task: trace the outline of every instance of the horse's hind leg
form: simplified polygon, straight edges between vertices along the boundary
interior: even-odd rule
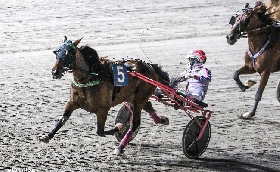
[[[118,147],[115,149],[114,154],[119,155],[121,155],[122,154],[124,149],[127,145],[131,137],[136,130],[137,130],[141,123],[141,110],[143,109],[138,106],[134,106],[133,117],[133,119],[129,130],[128,130],[126,134],[121,141]]]
[[[148,113],[155,123],[158,124],[169,125],[169,119],[167,117],[163,116],[158,116],[155,110],[152,106],[152,103],[149,101],[147,101],[143,108],[143,111],[144,109],[147,113],[148,111]]]

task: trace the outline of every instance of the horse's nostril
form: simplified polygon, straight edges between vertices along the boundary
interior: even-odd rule
[[[53,75],[57,74],[57,70],[52,70],[51,74],[52,72],[52,76]]]
[[[232,40],[234,39],[234,36],[231,34],[230,34],[226,36],[227,39]]]

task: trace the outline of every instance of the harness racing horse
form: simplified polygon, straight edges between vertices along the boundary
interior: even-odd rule
[[[135,77],[128,75],[128,86],[115,86],[112,68],[112,65],[117,64],[121,64],[125,65],[127,70],[131,72],[136,71],[146,76],[151,79],[164,82],[169,81],[169,76],[158,66],[154,64],[148,64],[140,60],[133,60],[111,61],[105,58],[99,58],[97,52],[89,46],[82,46],[79,48],[76,46],[80,43],[81,39],[77,40],[73,43],[65,37],[65,43],[57,50],[53,52],[56,54],[56,62],[52,69],[53,79],[61,78],[67,70],[73,72],[73,80],[70,89],[70,98],[67,103],[62,118],[57,123],[53,130],[40,138],[41,141],[48,143],[49,141],[65,123],[69,118],[73,111],[80,108],[97,115],[97,135],[102,136],[109,135],[113,135],[124,130],[122,124],[117,124],[112,130],[104,131],[105,124],[109,109],[125,101],[134,104],[132,127],[128,131],[118,147],[116,148],[115,153],[119,155],[128,143],[128,140],[140,125],[141,121],[141,110],[145,107],[150,107],[145,105],[153,93],[156,87]],[[125,75],[120,68],[118,71],[121,77]],[[150,110],[146,108],[145,111]]]
[[[271,73],[276,72],[280,70],[280,33],[279,26],[276,25],[275,22],[267,12],[267,8],[265,4],[260,1],[257,1],[254,8],[251,8],[248,3],[245,6],[241,13],[237,14],[236,17],[233,16],[230,21],[230,24],[233,24],[232,28],[226,37],[229,44],[232,45],[241,37],[244,36],[248,37],[248,44],[249,48],[245,53],[245,63],[240,69],[235,71],[233,77],[237,84],[241,90],[243,92],[251,86],[255,84],[255,82],[249,82],[246,86],[239,80],[239,75],[248,74],[252,74],[258,72],[260,75],[260,83],[257,91],[255,97],[255,102],[252,111],[241,115],[238,117],[245,119],[250,119],[255,115],[258,104],[262,97],[262,95]]]

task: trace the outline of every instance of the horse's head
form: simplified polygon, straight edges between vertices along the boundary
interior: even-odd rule
[[[76,56],[76,52],[77,46],[80,42],[82,38],[77,40],[76,40],[73,44],[71,40],[67,40],[67,39],[66,35],[65,38],[64,42],[57,50],[53,51],[56,56],[56,62],[52,69],[52,74],[54,79],[60,79],[65,71],[70,70],[74,67],[75,63]]]
[[[246,33],[265,27],[272,22],[270,16],[269,18],[269,14],[266,14],[267,10],[265,4],[260,1],[257,1],[254,8],[251,8],[248,3],[246,3],[245,8],[242,9],[242,12],[237,12],[236,16],[232,16],[229,23],[230,24],[232,25],[232,28],[226,37],[229,44],[232,45],[241,37],[246,37]]]

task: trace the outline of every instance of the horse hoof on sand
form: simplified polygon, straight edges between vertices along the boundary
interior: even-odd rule
[[[119,132],[122,132],[126,130],[124,129],[126,129],[122,123],[118,123],[114,126],[117,128],[118,128]]]
[[[123,154],[123,150],[119,149],[120,148],[115,148],[114,153],[112,154],[119,156]]]
[[[249,112],[247,112],[241,115],[239,115],[237,116],[241,119],[250,119],[254,116]]]
[[[47,135],[43,135],[45,136],[40,137],[39,140],[40,141],[45,143],[49,143],[50,139],[51,138]]]
[[[168,118],[164,116],[160,116],[161,120],[161,122],[160,123],[164,125],[169,125],[169,119]]]
[[[246,84],[249,88],[256,84],[257,82],[252,80],[248,80]]]

